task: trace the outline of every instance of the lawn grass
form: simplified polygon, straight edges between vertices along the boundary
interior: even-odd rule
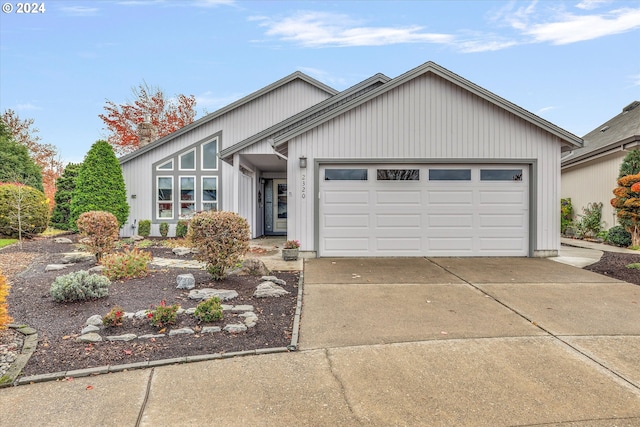
[[[60,230],[49,227],[40,235],[46,237],[53,236],[68,232],[68,230]]]
[[[17,239],[0,238],[0,248],[10,245],[18,241]]]

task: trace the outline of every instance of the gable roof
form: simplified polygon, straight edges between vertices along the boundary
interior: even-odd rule
[[[640,145],[640,101],[635,101],[623,108],[622,112],[591,131],[584,136],[584,147],[573,151],[562,159],[562,166],[565,167],[591,158],[607,152],[613,150],[623,149]]]
[[[299,71],[297,71],[226,106],[195,121],[190,124],[131,153],[122,156],[119,160],[121,165],[157,147],[175,139],[180,136],[227,113],[256,99],[297,79],[301,80],[314,86],[324,91],[333,96],[338,93],[338,91],[319,81]]]
[[[569,146],[582,147],[582,140],[577,136],[508,101],[446,69],[433,62],[429,61],[393,79],[381,86],[330,111],[325,114],[275,138],[274,143],[275,148],[283,146],[291,139],[319,125],[328,121],[349,110],[365,103],[425,73],[432,73],[472,93],[536,126],[541,128],[565,141]]]
[[[284,133],[303,125],[307,122],[332,110],[388,82],[390,78],[378,72],[377,74],[323,101],[297,114],[225,149],[220,152],[220,158],[232,164],[232,160],[233,154],[257,142],[267,139],[273,139]]]

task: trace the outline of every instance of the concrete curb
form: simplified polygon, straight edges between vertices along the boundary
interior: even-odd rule
[[[20,353],[7,372],[0,379],[0,388],[7,387],[13,385],[27,363],[29,359],[36,349],[38,340],[38,335],[35,329],[23,324],[19,325],[15,324],[9,324],[8,327],[17,331],[25,336],[22,348]]]
[[[296,309],[294,317],[294,321],[292,329],[292,337],[291,344],[287,348],[291,351],[295,351],[298,349],[299,331],[299,326],[301,314],[302,305],[303,289],[304,273],[305,272],[301,271],[299,280],[298,289],[298,293],[296,305]]]

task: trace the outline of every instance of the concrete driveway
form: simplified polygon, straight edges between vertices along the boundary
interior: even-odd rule
[[[399,259],[315,259],[306,261],[304,303],[299,345],[303,351],[323,350],[355,418],[365,425],[483,425],[502,426],[523,425],[640,426],[640,287],[546,259],[516,258],[459,258]]]

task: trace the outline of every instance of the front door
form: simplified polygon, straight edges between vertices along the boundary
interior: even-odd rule
[[[274,201],[273,206],[273,233],[286,233],[287,229],[287,183],[286,179],[274,179],[273,182]]]

